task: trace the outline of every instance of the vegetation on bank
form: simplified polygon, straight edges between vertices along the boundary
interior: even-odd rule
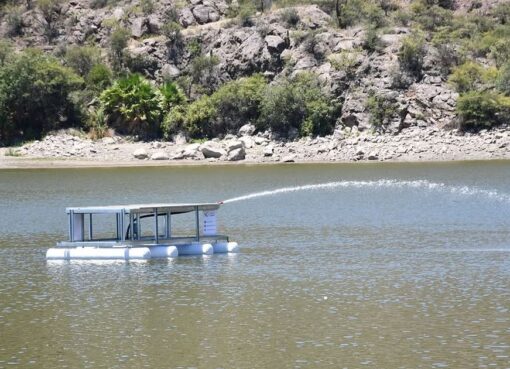
[[[125,51],[131,34],[118,23],[111,23],[107,53],[103,52],[92,41],[82,46],[56,47],[53,56],[34,49],[15,51],[14,42],[7,39],[0,40],[0,143],[6,144],[40,137],[51,130],[72,126],[88,129],[93,137],[102,137],[111,127],[118,132],[137,136],[142,139],[168,138],[174,133],[183,132],[192,138],[209,138],[235,132],[245,123],[252,123],[260,130],[270,129],[282,136],[328,135],[339,124],[341,97],[332,95],[322,89],[318,77],[311,73],[281,75],[272,81],[256,73],[240,79],[223,83],[217,72],[219,60],[213,55],[203,53],[200,42],[195,39],[184,40],[175,10],[165,13],[166,22],[159,32],[167,39],[168,59],[178,60],[186,53],[190,59],[189,66],[179,78],[156,83],[143,74],[155,67],[143,56],[134,57]],[[441,74],[460,94],[457,104],[458,121],[460,129],[479,129],[510,121],[510,45],[507,41],[510,34],[510,4],[502,3],[491,9],[489,14],[483,16],[472,13],[455,14],[453,0],[415,0],[410,6],[402,7],[392,0],[294,0],[260,1],[244,0],[230,10],[230,17],[240,25],[250,27],[256,23],[255,13],[306,3],[315,3],[332,15],[334,22],[331,27],[344,28],[362,24],[366,30],[362,53],[381,53],[380,35],[391,26],[409,27],[411,31],[403,40],[398,55],[399,67],[392,72],[392,88],[402,90],[423,79],[426,56],[434,53]],[[38,8],[44,19],[44,33],[49,44],[56,36],[62,2],[58,0],[0,1],[0,9],[10,38],[23,37],[24,27],[21,17],[22,9]],[[375,93],[368,98],[366,107],[371,116],[370,122],[375,129],[383,128],[396,112],[395,102]],[[355,79],[355,64],[352,58],[343,55],[338,59],[330,59],[334,68],[345,71],[349,79]],[[296,28],[300,20],[298,13],[291,7],[281,13],[282,21],[290,28]],[[300,36],[311,53],[317,54],[314,30]],[[145,0],[129,11],[149,14],[154,11],[155,2]],[[90,6],[97,8],[115,5],[115,0],[93,0]]]

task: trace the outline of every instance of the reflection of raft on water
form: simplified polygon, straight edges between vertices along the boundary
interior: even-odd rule
[[[227,236],[216,234],[216,215],[221,203],[203,203],[199,204],[151,204],[116,206],[78,207],[66,208],[69,221],[69,240],[57,243],[56,248],[50,248],[46,254],[47,259],[57,259],[61,260],[76,259],[100,259],[113,260],[118,259],[127,260],[134,259],[173,258],[179,255],[197,255],[218,253],[237,252],[238,247],[237,243],[229,241]],[[172,233],[172,219],[175,215],[190,213],[194,214],[195,226],[195,234],[191,236],[174,237]],[[106,216],[113,217],[113,237],[107,238],[95,238],[94,221],[99,216]]]

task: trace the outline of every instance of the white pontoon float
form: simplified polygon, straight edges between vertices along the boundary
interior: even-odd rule
[[[221,203],[199,203],[195,204],[146,204],[113,206],[71,207],[66,209],[69,221],[69,240],[57,243],[56,248],[50,248],[45,255],[47,259],[65,260],[82,259],[124,260],[162,258],[173,258],[179,255],[197,255],[219,253],[238,252],[238,245],[234,242],[230,242],[227,236],[217,234],[216,215]],[[195,234],[191,236],[177,237],[172,237],[172,216],[185,213],[194,213],[195,225]],[[95,238],[94,221],[98,215],[113,216],[114,238]],[[141,221],[148,218],[149,222]]]

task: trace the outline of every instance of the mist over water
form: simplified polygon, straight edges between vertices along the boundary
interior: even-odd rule
[[[221,368],[230,369],[359,368],[382,369],[407,368],[509,368],[510,357],[510,162],[482,162],[478,163],[373,165],[200,166],[157,168],[26,170],[0,171],[0,368]],[[218,212],[218,230],[240,244],[241,252],[235,255],[218,255],[137,262],[74,262],[46,263],[45,251],[68,235],[64,207],[73,206],[169,202],[209,202],[228,199]],[[173,230],[191,230],[195,215],[172,217]]]

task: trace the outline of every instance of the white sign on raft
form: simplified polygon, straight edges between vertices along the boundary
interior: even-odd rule
[[[207,236],[216,235],[217,233],[217,221],[216,223],[217,216],[216,218],[217,211],[213,210],[214,211],[204,211],[203,214],[203,235]]]

